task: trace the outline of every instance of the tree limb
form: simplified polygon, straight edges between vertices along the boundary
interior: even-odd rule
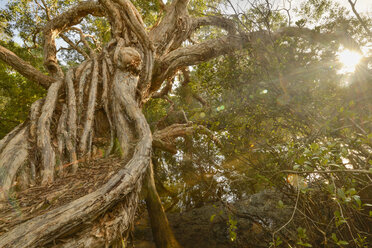
[[[372,38],[372,32],[368,29],[367,25],[363,19],[361,17],[357,11],[355,7],[356,3],[356,0],[353,4],[352,0],[348,0],[349,3],[351,7],[353,12],[362,26],[370,37]]]
[[[178,47],[189,35],[191,21],[188,15],[187,6],[190,0],[175,0],[170,4],[165,6],[165,11],[166,13],[161,22],[150,31],[150,39],[152,40],[157,52],[157,54],[161,55],[166,53],[170,48],[173,44],[173,47]],[[175,44],[179,44],[178,46]]]
[[[218,38],[210,40],[194,45],[186,47],[182,47],[171,52],[163,56],[159,59],[157,64],[156,69],[153,75],[153,79],[150,91],[151,92],[158,90],[164,80],[174,74],[179,68],[192,65],[195,65],[208,60],[234,51],[243,48],[245,43],[248,41],[247,36],[241,35],[228,35]]]
[[[44,29],[44,64],[50,73],[54,76],[60,76],[63,74],[58,64],[56,56],[56,47],[55,40],[59,33],[65,29],[72,26],[80,23],[84,17],[90,14],[97,16],[103,16],[103,10],[101,6],[96,2],[82,2],[67,11],[48,22]]]
[[[198,125],[194,126],[192,122],[187,122],[189,123],[181,124],[177,123],[156,131],[153,134],[153,146],[155,147],[169,152],[174,154],[178,151],[173,143],[172,143],[175,138],[180,137],[191,135],[196,131],[200,131],[204,133],[210,137],[213,142],[219,147],[223,146],[222,145],[218,138],[207,128],[202,125]]]
[[[71,40],[65,35],[64,34],[60,34],[59,36],[74,49],[78,52],[83,55],[85,59],[89,59],[89,55],[82,49]]]
[[[237,33],[236,32],[236,26],[235,22],[222,16],[207,16],[205,17],[199,17],[192,20],[192,27],[193,31],[201,27],[202,26],[214,26],[219,27],[226,30],[227,31],[231,34]]]
[[[182,47],[172,51],[160,57],[157,61],[154,72],[150,93],[158,90],[164,80],[172,76],[180,68],[187,66],[195,65],[219,56],[227,54],[234,51],[239,50],[257,40],[264,42],[286,36],[291,37],[300,37],[305,39],[322,43],[328,43],[332,41],[337,41],[342,44],[346,48],[352,49],[360,51],[360,48],[356,41],[346,34],[342,32],[328,33],[321,33],[311,29],[294,27],[287,27],[277,30],[276,32],[270,33],[266,30],[248,33],[231,34],[186,47]]]
[[[17,71],[22,75],[28,79],[32,81],[37,83],[43,87],[47,89],[54,81],[52,77],[45,75],[31,65],[27,62],[18,57],[18,56],[9,50],[4,47],[0,45],[0,59]]]

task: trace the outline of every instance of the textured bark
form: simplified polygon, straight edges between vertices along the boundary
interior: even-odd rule
[[[18,170],[25,162],[27,158],[28,152],[28,147],[27,138],[28,134],[27,131],[27,127],[24,127],[19,130],[16,130],[14,136],[3,148],[0,154],[0,163],[1,175],[0,173],[1,193],[0,198],[7,198],[15,176]]]
[[[44,185],[50,183],[54,180],[55,151],[52,147],[51,141],[50,126],[51,119],[54,111],[57,99],[58,92],[63,82],[62,80],[58,80],[52,84],[49,89],[46,97],[45,102],[41,110],[41,115],[38,121],[37,130],[37,145],[43,155],[42,158],[42,184]]]
[[[54,80],[53,78],[46,75],[37,70],[33,67],[27,62],[18,57],[17,55],[0,45],[0,59],[2,60],[16,70],[26,78],[39,84],[45,88],[48,88],[51,83],[55,81]]]

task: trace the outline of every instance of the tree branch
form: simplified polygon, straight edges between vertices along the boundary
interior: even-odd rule
[[[153,76],[150,92],[158,90],[164,80],[170,77],[178,70],[183,67],[188,66],[195,65],[213,58],[230,53],[234,51],[239,50],[248,45],[254,41],[259,40],[263,42],[274,40],[284,36],[293,37],[300,37],[312,41],[322,43],[328,43],[332,41],[337,41],[347,48],[360,51],[360,48],[356,41],[346,34],[342,32],[328,33],[321,33],[311,29],[294,27],[286,27],[280,29],[275,32],[271,33],[267,31],[260,31],[248,33],[231,34],[186,47],[181,47],[162,56],[157,60]]]
[[[198,44],[180,48],[169,53],[163,56],[157,61],[156,70],[154,70],[152,85],[151,84],[150,92],[156,91],[160,86],[164,80],[172,75],[180,68],[186,66],[195,65],[208,60],[234,51],[243,48],[244,44],[246,44],[248,40],[248,37],[243,35],[228,35],[218,38],[214,39],[203,42]]]
[[[176,123],[162,129],[163,130],[158,130],[153,133],[153,146],[160,149],[170,152],[174,154],[178,151],[173,143],[172,143],[175,138],[180,137],[191,135],[196,131],[200,131],[209,136],[212,141],[219,147],[223,146],[222,145],[219,139],[207,128],[202,125],[195,126],[192,122],[185,123],[187,124],[182,124]]]
[[[352,0],[348,0],[349,3],[351,7],[353,12],[362,26],[370,37],[372,38],[372,32],[368,29],[367,25],[363,19],[361,17],[357,11],[355,7],[356,3],[356,0],[353,4]]]
[[[67,43],[69,44],[71,48],[76,50],[78,52],[83,55],[85,59],[89,59],[89,55],[82,49],[76,44],[65,35],[63,34],[58,35]]]
[[[31,65],[27,62],[18,57],[18,56],[9,50],[4,47],[0,45],[0,59],[17,71],[22,75],[28,79],[32,81],[37,83],[43,87],[47,89],[54,80],[53,78],[46,75],[45,75]]]
[[[189,33],[191,21],[188,15],[187,6],[190,0],[175,0],[170,4],[165,6],[165,11],[166,13],[161,22],[150,31],[150,39],[152,40],[158,54],[160,55],[165,54],[169,50],[171,50],[171,47],[176,48],[189,36]]]
[[[51,20],[44,28],[44,64],[50,73],[54,76],[61,76],[62,72],[58,64],[56,56],[56,48],[55,39],[58,35],[62,31],[67,28],[80,23],[84,17],[90,14],[97,16],[103,16],[103,10],[101,6],[96,2],[80,2],[77,6],[73,7],[67,11]]]
[[[192,20],[192,31],[194,31],[202,26],[215,26],[224,29],[230,33],[228,34],[233,34],[237,31],[235,22],[229,19],[222,16],[208,16],[204,17],[200,17],[193,19]]]

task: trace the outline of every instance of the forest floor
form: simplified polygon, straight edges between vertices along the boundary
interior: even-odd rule
[[[14,189],[7,202],[0,202],[0,235],[10,230],[14,226],[65,204],[81,197],[94,191],[107,182],[110,177],[119,170],[122,165],[123,160],[116,156],[111,156],[107,158],[99,158],[89,161],[89,163],[80,163],[76,174],[66,174],[65,176],[56,178],[53,184],[45,186],[38,185],[22,190],[16,190],[18,185],[14,185]]]

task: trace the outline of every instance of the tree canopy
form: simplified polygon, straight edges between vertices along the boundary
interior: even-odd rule
[[[156,247],[196,247],[192,240],[184,240],[171,230],[167,216],[206,208],[202,225],[222,225],[223,247],[367,247],[372,245],[372,77],[371,43],[372,18],[356,11],[357,2],[349,1],[351,12],[332,0],[286,1],[255,0],[246,2],[197,0],[150,1],[108,0],[93,1],[61,0],[18,0],[9,2],[1,11],[0,40],[0,184],[1,188],[0,247],[127,247],[137,243],[130,237],[137,220],[145,216],[142,206],[146,206]]]

